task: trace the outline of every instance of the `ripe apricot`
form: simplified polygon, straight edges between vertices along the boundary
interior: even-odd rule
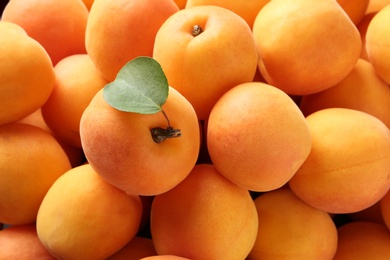
[[[197,164],[187,178],[172,189],[162,194],[156,196],[152,204],[151,217],[151,234],[157,253],[161,255],[174,255],[194,259],[245,259],[252,247],[256,238],[258,223],[256,209],[248,191],[234,184],[220,174],[213,165]]]
[[[258,13],[264,5],[266,5],[270,0],[243,1],[225,0],[187,0],[186,6],[184,7],[189,8],[194,6],[209,5],[213,5],[222,7],[232,11],[242,17],[248,24],[251,29],[255,19]]]
[[[337,229],[332,219],[329,214],[321,210],[315,208],[302,201],[288,188],[282,188],[262,194],[254,200],[257,209],[259,222],[257,239],[247,259],[273,259],[332,259],[336,251],[337,245]]]
[[[365,15],[368,7],[370,0],[337,0],[338,3],[343,9],[355,25],[359,24]]]
[[[124,112],[111,107],[104,99],[101,90],[97,93],[83,113],[80,123],[80,133],[82,146],[87,160],[96,171],[110,183],[131,194],[146,195],[155,195],[166,191],[172,188],[180,182],[189,174],[196,162],[198,156],[200,144],[200,133],[198,120],[191,104],[175,89],[169,87],[169,94],[167,100],[162,107],[169,118],[170,123],[173,128],[181,130],[182,136],[172,139],[168,139],[160,143],[154,141],[151,134],[153,128],[167,126],[167,121],[162,113],[150,114],[143,114]]]
[[[37,214],[36,228],[39,239],[52,255],[60,259],[105,259],[118,251],[130,241],[135,236],[138,229],[142,212],[142,204],[140,198],[135,195],[129,195],[108,183],[93,170],[90,165],[86,164],[71,169],[61,176],[51,187],[44,198]]]
[[[258,66],[262,74],[268,83],[275,86],[292,95],[304,95],[317,92],[333,86],[345,77],[352,69],[360,55],[361,49],[361,42],[359,33],[355,25],[336,1],[332,0],[321,0],[314,3],[310,0],[272,0],[261,9],[256,18],[253,27],[253,34],[260,57]]]
[[[371,222],[365,222],[350,222],[338,228],[338,242],[337,249],[334,260],[361,259],[388,259],[390,252],[390,231],[383,225]]]
[[[207,128],[207,145],[211,160],[218,171],[231,181],[247,189],[254,191],[269,191],[280,187],[287,183],[309,155],[311,144],[311,138],[308,126],[302,113],[292,99],[285,93],[279,89],[265,83],[251,82],[238,85],[229,90],[220,98],[211,111]]]
[[[233,12],[219,6],[195,6],[190,8],[186,8],[175,13],[166,20],[157,33],[152,57],[159,62],[168,80],[169,84],[187,98],[194,107],[200,121],[207,119],[212,107],[223,94],[235,85],[253,80],[257,67],[258,56],[251,30],[243,18]]]
[[[80,119],[84,111],[96,93],[108,83],[100,74],[88,54],[76,54],[67,57],[58,62],[54,68],[56,76],[56,82],[53,90],[47,101],[42,107],[42,115],[46,123],[58,138],[72,146],[81,148],[81,144],[79,131]]]
[[[387,83],[382,80],[376,73],[371,63],[363,59],[359,59],[352,71],[342,80],[334,86],[323,91],[309,95],[303,96],[300,103],[300,108],[305,116],[306,116],[314,112],[325,108],[340,107],[359,110],[370,114],[378,118],[390,128],[390,89]]]
[[[308,157],[289,182],[289,186],[295,194],[310,205],[331,213],[353,213],[367,208],[378,202],[386,193],[390,187],[390,132],[387,126],[377,118],[364,112],[345,108],[328,108],[317,111],[306,118],[309,126],[313,141],[311,151]]]
[[[44,1],[36,0],[10,0],[2,13],[2,20],[12,22],[21,26],[28,34],[32,38],[39,42],[45,49],[49,55],[54,66],[60,60],[69,55],[81,53],[86,53],[85,44],[85,32],[88,16],[88,9],[81,0],[69,0],[65,1],[59,0]],[[39,71],[36,67],[35,71]]]
[[[139,260],[142,258],[156,255],[157,253],[155,250],[152,239],[144,237],[136,236],[134,238],[129,241],[126,245],[114,254],[106,259],[109,260]]]
[[[0,35],[3,35],[0,39],[0,69],[1,73],[0,78],[0,125],[17,121],[32,113],[43,105],[47,100],[54,86],[55,80],[55,76],[52,64],[50,58],[44,48],[35,40],[26,34],[23,28],[13,23],[4,21],[0,21]]]
[[[390,44],[390,5],[387,5],[379,11],[377,13],[371,20],[368,26],[366,33],[366,48],[368,59],[373,66],[377,74],[385,81],[390,85],[390,52],[388,47]]]
[[[87,51],[101,74],[109,81],[113,81],[119,71],[128,61],[140,56],[152,56],[155,37],[158,30],[165,20],[179,9],[173,0],[145,0],[141,1],[137,0],[119,0],[115,1],[95,0],[90,11],[88,19],[85,38]]]
[[[37,212],[43,198],[48,190],[57,178],[71,168],[71,166],[67,156],[62,148],[55,138],[47,132],[37,127],[25,124],[17,123],[13,123],[0,126],[0,222],[8,224],[26,224],[35,222]]]
[[[43,246],[39,239],[37,235],[36,228],[35,224],[31,224],[19,225],[15,225],[11,226],[0,232],[0,259],[34,259],[51,260],[55,260],[56,258],[50,254],[48,250]]]

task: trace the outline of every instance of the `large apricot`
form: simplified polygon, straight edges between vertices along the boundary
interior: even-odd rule
[[[187,98],[193,106],[200,120],[206,120],[215,102],[228,90],[238,84],[252,81],[255,75],[258,57],[253,37],[250,28],[243,18],[231,11],[221,7],[208,5],[210,6],[196,6],[178,11],[166,20],[157,33],[154,47],[153,56],[161,65],[170,85]]]
[[[373,66],[377,74],[385,81],[390,85],[390,48],[389,50],[390,42],[390,5],[387,5],[379,11],[376,14],[371,20],[367,28],[365,45],[368,59]]]
[[[18,224],[27,224],[35,222],[37,213],[41,203],[47,191],[59,177],[71,168],[70,163],[66,154],[55,138],[47,132],[35,126],[18,123],[12,123],[0,126],[0,222],[13,225]]]
[[[79,130],[80,119],[84,111],[96,93],[104,87],[108,82],[100,75],[88,54],[75,54],[67,57],[58,62],[54,68],[56,80],[53,90],[47,101],[42,107],[42,115],[45,121],[50,128],[59,139],[68,144],[75,147],[81,148],[81,144]]]
[[[259,69],[267,82],[292,95],[301,95],[314,93],[333,86],[345,77],[352,69],[360,55],[361,49],[361,42],[359,33],[355,25],[336,1],[332,0],[321,0],[314,3],[310,0],[272,0],[261,9],[255,20],[253,28],[253,34],[260,57],[259,62]]]
[[[136,236],[142,213],[142,204],[140,198],[135,195],[129,195],[108,183],[93,170],[90,165],[86,164],[71,169],[56,180],[47,193],[38,211],[36,225],[38,237],[44,246],[58,259],[105,259],[118,251]]]
[[[49,55],[54,66],[60,60],[72,54],[86,53],[85,42],[85,32],[89,12],[83,1],[77,0],[52,0],[48,1],[32,0],[10,0],[2,13],[2,20],[12,22],[21,26],[28,34],[32,38],[41,44],[45,49]],[[35,71],[39,71],[36,67]]]
[[[234,184],[220,174],[213,165],[197,164],[186,179],[175,187],[167,192],[156,196],[152,204],[151,219],[151,234],[157,253],[161,255],[174,255],[194,259],[223,259],[227,260],[234,259],[240,260],[245,259],[253,246],[257,233],[258,220],[255,205],[248,191]]]
[[[247,189],[254,191],[269,191],[280,187],[287,183],[309,155],[311,147],[311,138],[308,126],[302,113],[292,99],[285,93],[279,89],[265,83],[252,82],[238,85],[229,90],[220,98],[211,111],[207,127],[207,145],[211,160],[220,173],[233,182]]]
[[[30,37],[23,28],[16,24],[4,21],[0,21],[0,72],[0,125],[20,120],[40,108],[47,100],[52,91],[55,81],[55,73],[49,55],[39,42]]]
[[[258,233],[256,241],[247,259],[249,260],[256,259],[269,260],[284,259],[332,259],[336,251],[337,245],[337,229],[332,219],[329,214],[321,210],[315,208],[302,201],[289,188],[281,188],[261,195],[254,200],[257,209],[259,221]]]
[[[390,231],[383,225],[371,222],[358,221],[360,222],[350,222],[338,228],[338,242],[337,249],[334,260],[343,260],[366,259],[380,259],[387,260],[390,254]]]
[[[167,127],[167,122],[162,112],[151,114],[143,114],[124,112],[111,107],[104,99],[102,90],[97,93],[83,113],[80,123],[80,133],[83,150],[88,161],[94,169],[110,183],[129,193],[141,195],[154,195],[165,192],[181,182],[191,171],[197,160],[200,146],[200,133],[198,120],[191,104],[178,92],[174,88],[169,88],[169,93],[166,103],[162,106],[169,119],[171,127],[181,130],[182,136],[173,139],[169,139],[157,144],[152,137],[151,130],[157,127]]]
[[[51,260],[55,260],[56,258],[50,254],[50,253],[43,245],[39,239],[36,231],[36,227],[34,223],[30,224],[20,225],[15,225],[11,226],[0,232],[0,259],[30,259]]]
[[[365,60],[359,59],[352,71],[342,80],[334,86],[323,91],[309,95],[303,96],[300,103],[300,108],[305,116],[306,116],[316,111],[326,108],[339,107],[359,110],[370,114],[378,118],[390,128],[390,90],[389,85],[385,82],[376,74],[372,64]]]
[[[390,130],[384,123],[377,118],[364,112],[345,108],[329,108],[317,111],[306,118],[309,126],[313,141],[311,151],[308,157],[289,182],[289,186],[295,194],[310,205],[331,213],[353,213],[367,208],[378,202],[387,192],[390,187]]]
[[[99,0],[95,0],[90,10],[87,23],[85,39],[87,51],[100,73],[109,81],[113,81],[121,68],[129,61],[139,56],[152,56],[153,52],[153,47],[157,31],[165,20],[179,9],[173,0],[119,0],[113,1]]]

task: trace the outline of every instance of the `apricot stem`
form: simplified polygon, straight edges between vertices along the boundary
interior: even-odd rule
[[[180,129],[175,129],[172,127],[171,127],[169,119],[166,114],[164,110],[161,110],[161,111],[166,119],[168,124],[167,128],[156,127],[151,129],[151,134],[154,141],[154,142],[159,143],[160,143],[168,138],[176,138],[181,136],[181,132]]]
[[[201,34],[203,31],[203,29],[198,25],[194,25],[193,27],[192,34],[193,36],[197,36]]]

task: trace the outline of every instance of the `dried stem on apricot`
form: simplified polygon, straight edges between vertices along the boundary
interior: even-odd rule
[[[151,134],[154,141],[154,142],[159,143],[169,138],[176,138],[181,136],[181,133],[180,129],[175,129],[172,127],[171,127],[169,119],[166,114],[164,110],[161,110],[161,111],[166,119],[168,124],[167,128],[156,127],[151,129]]]
[[[192,34],[193,36],[197,36],[201,34],[203,32],[203,28],[202,30],[201,26],[197,25],[194,25],[192,30]]]

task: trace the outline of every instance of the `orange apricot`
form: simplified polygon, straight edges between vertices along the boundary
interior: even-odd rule
[[[157,253],[155,250],[152,239],[138,236],[135,236],[134,238],[129,241],[126,245],[114,254],[107,258],[107,260],[139,260],[145,257],[152,256],[156,255]]]
[[[270,84],[275,86],[292,95],[303,95],[317,92],[333,86],[345,77],[352,69],[360,55],[361,49],[361,42],[359,33],[355,25],[336,1],[332,0],[321,0],[314,3],[310,0],[272,0],[261,9],[255,20],[253,28],[253,34],[260,57],[258,66],[266,81]]]
[[[189,8],[194,6],[209,5],[213,5],[222,7],[232,11],[242,17],[248,24],[252,28],[255,19],[258,13],[264,5],[266,5],[270,0],[245,1],[240,1],[240,2],[232,0],[187,0],[186,6],[184,7]]]
[[[30,125],[18,123],[12,123],[0,126],[0,222],[13,225],[22,224],[27,224],[35,222],[37,213],[40,205],[46,193],[53,183],[63,174],[71,168],[70,163],[66,154],[55,138],[47,132],[37,127]]]
[[[2,16],[2,20],[12,22],[21,26],[28,34],[31,37],[40,43],[45,49],[49,55],[54,66],[60,60],[67,56],[74,54],[82,53],[86,53],[85,44],[85,32],[88,16],[88,10],[82,1],[78,0],[69,0],[65,1],[59,0],[44,1],[34,0],[10,0],[4,10]],[[36,67],[35,71],[39,71]]]
[[[302,201],[289,188],[282,188],[262,194],[254,200],[257,209],[259,222],[257,239],[247,259],[249,260],[258,259],[332,259],[336,251],[337,245],[337,229],[332,219],[329,214],[321,210],[315,208]]]
[[[253,80],[257,67],[258,56],[251,30],[243,18],[231,11],[218,6],[193,6],[179,11],[168,18],[157,32],[153,53],[153,58],[159,62],[168,80],[169,84],[187,98],[194,107],[199,120],[206,120],[214,104],[224,93],[235,85]]]
[[[376,14],[371,20],[367,28],[365,45],[368,59],[373,66],[377,74],[385,81],[390,85],[390,52],[388,47],[390,46],[390,5],[387,5],[379,11]]]
[[[42,244],[37,235],[36,228],[35,224],[31,224],[19,225],[14,225],[9,227],[4,230],[0,231],[0,259],[34,259],[51,260],[55,260],[56,258],[50,254],[48,250]]]
[[[368,113],[378,118],[379,119],[390,128],[390,90],[389,85],[380,78],[376,73],[371,63],[363,59],[359,59],[352,71],[342,80],[334,86],[323,91],[309,95],[303,96],[300,103],[300,108],[305,116],[306,116],[316,111],[326,108],[338,107],[354,109]]]
[[[81,144],[79,130],[80,121],[82,114],[96,93],[108,83],[100,74],[88,54],[76,54],[67,57],[58,62],[54,68],[56,76],[56,82],[53,90],[47,101],[42,107],[42,116],[47,124],[57,137],[66,143],[72,146],[81,148]]]
[[[87,24],[85,39],[87,51],[100,73],[109,81],[113,81],[121,68],[129,61],[139,56],[152,56],[155,37],[158,30],[165,20],[179,9],[173,0],[161,0],[157,1],[151,0],[119,0],[115,1],[95,0],[90,11]]]
[[[285,93],[279,89],[265,83],[255,82],[239,84],[225,93],[217,102],[210,113],[207,129],[207,147],[212,163],[220,173],[233,182],[252,191],[267,191],[279,188],[288,182],[308,156],[311,148],[311,136],[304,116],[292,99]]]
[[[253,246],[257,233],[258,220],[255,206],[249,192],[231,182],[220,174],[213,165],[197,164],[187,178],[172,189],[156,196],[152,204],[151,217],[151,234],[157,253],[161,255],[174,255],[194,259],[245,259]]]
[[[370,0],[337,0],[338,3],[343,9],[355,25],[359,24],[365,15],[369,4]]]
[[[381,208],[381,202],[383,198],[382,199],[373,205],[367,208],[360,211],[355,212],[348,214],[347,214],[350,221],[356,222],[359,221],[363,221],[374,222],[380,224],[385,224]]]
[[[353,213],[367,208],[378,202],[386,193],[390,187],[390,132],[387,126],[376,117],[361,111],[344,108],[326,108],[318,111],[306,117],[313,140],[311,152],[308,157],[289,182],[289,186],[296,195],[310,205],[331,213]]]
[[[50,58],[44,48],[35,40],[26,34],[26,32],[18,25],[10,22],[0,21],[0,35],[2,35],[0,42],[0,69],[1,73],[0,78],[0,125],[17,121],[32,113],[43,105],[47,100],[52,91],[55,81],[55,76],[52,64]]]
[[[98,175],[90,165],[86,164],[71,169],[57,179],[48,191],[42,202],[37,215],[36,227],[39,239],[52,255],[59,259],[105,259],[118,251],[134,238],[138,229],[142,212],[142,204],[140,198],[135,195],[129,195],[110,184]]]
[[[131,194],[146,195],[154,195],[165,192],[181,182],[189,174],[196,162],[198,156],[200,144],[200,133],[198,120],[191,104],[175,89],[170,88],[167,100],[162,107],[169,119],[171,127],[181,130],[182,135],[177,138],[167,139],[160,143],[156,143],[152,137],[151,130],[157,127],[167,127],[167,122],[163,113],[149,114],[143,114],[124,112],[111,107],[104,99],[102,90],[97,93],[83,113],[80,123],[80,133],[82,146],[87,160],[96,171],[110,183]]]
[[[383,225],[371,222],[358,221],[360,222],[350,222],[338,228],[338,242],[337,249],[334,260],[342,260],[365,259],[388,259],[390,252],[390,231]]]

